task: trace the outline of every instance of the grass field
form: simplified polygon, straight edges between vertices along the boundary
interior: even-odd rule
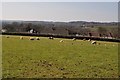
[[[22,40],[21,41],[19,36],[10,36],[10,38],[6,38],[5,36],[2,36],[2,55],[3,65],[2,63],[3,68],[2,73],[4,78],[8,77],[10,78],[14,77],[23,78],[45,78],[43,77],[50,78],[96,78],[110,78],[112,77],[117,78],[118,76],[118,43],[112,42],[96,41],[101,44],[99,45],[92,45],[91,42],[87,41],[79,40],[73,41],[70,39],[64,39],[63,38],[64,42],[58,42],[62,39],[55,38],[54,40],[47,39],[49,38],[39,37],[42,39],[38,40],[29,40],[29,35],[27,38],[27,36]]]

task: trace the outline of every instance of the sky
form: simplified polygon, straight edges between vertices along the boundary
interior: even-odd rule
[[[0,0],[3,2],[118,2],[120,0]]]
[[[118,21],[118,3],[116,2],[53,2],[29,2],[16,2],[15,0],[12,2],[8,2],[7,0],[3,2],[2,3],[2,15],[0,15],[0,19],[7,20],[27,20],[48,21],[80,21],[94,21],[107,22],[111,22]],[[38,0],[34,0],[36,1]],[[114,0],[110,0],[112,1]]]

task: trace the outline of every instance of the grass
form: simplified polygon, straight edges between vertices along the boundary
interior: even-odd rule
[[[39,37],[42,39],[38,40],[29,40],[29,36],[25,36],[23,40],[20,40],[19,36],[10,36],[10,38],[6,38],[5,36],[2,36],[2,51],[3,65],[2,63],[3,68],[2,75],[3,73],[3,78],[10,78],[14,77],[21,78],[45,78],[43,77],[50,78],[65,78],[63,77],[70,78],[112,78],[110,77],[117,78],[118,76],[118,43],[112,42],[108,42],[96,41],[101,44],[99,45],[93,45],[88,41],[79,40],[73,41],[69,39],[63,39],[65,41],[61,43],[59,42],[61,39],[55,38],[54,40],[50,40],[50,39],[43,37]]]

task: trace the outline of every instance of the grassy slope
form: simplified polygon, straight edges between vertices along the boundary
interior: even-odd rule
[[[98,45],[91,45],[90,42],[80,40],[74,41],[67,39],[63,40],[66,41],[62,43],[58,42],[62,39],[58,39],[50,40],[46,38],[41,38],[41,40],[37,41],[31,41],[30,42],[29,37],[26,37],[22,40],[19,39],[19,37],[12,36],[9,38],[5,38],[7,37],[3,36],[3,77],[71,77],[69,78],[74,77],[86,78],[91,77],[91,78],[96,77],[117,77],[118,67],[118,45],[117,43],[107,42],[98,42],[102,44]],[[73,42],[73,46],[72,44]],[[106,43],[106,47],[105,45]]]

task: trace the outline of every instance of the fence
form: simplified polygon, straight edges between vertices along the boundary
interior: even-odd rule
[[[116,42],[120,42],[120,39],[114,39],[116,38],[112,39],[108,38],[94,37],[86,36],[82,36],[68,35],[61,35],[51,34],[47,34],[33,33],[22,33],[12,32],[10,33],[2,33],[2,35],[14,35],[27,36],[35,36],[48,37],[61,38],[66,38],[70,39],[74,38],[79,39],[84,39],[88,40],[88,39],[101,41],[105,41]]]

